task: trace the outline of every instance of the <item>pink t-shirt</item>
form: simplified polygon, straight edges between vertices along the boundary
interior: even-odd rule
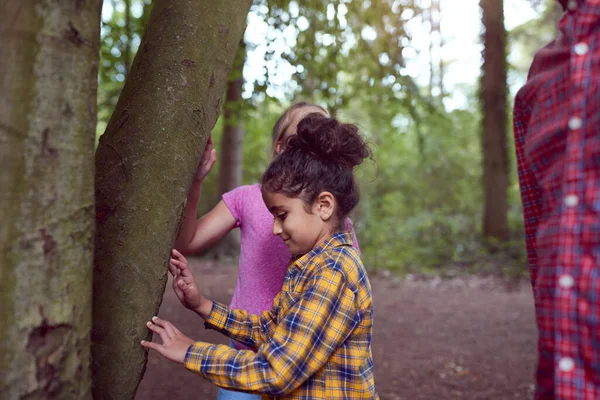
[[[272,233],[273,217],[263,202],[260,184],[239,187],[222,195],[223,200],[236,220],[240,231],[240,250],[238,279],[230,307],[234,309],[242,309],[251,314],[260,314],[266,310],[271,309],[275,296],[280,292],[291,257],[290,251],[281,239]],[[358,247],[351,221],[348,219],[346,223],[347,229],[352,231],[354,246]],[[244,348],[241,344],[236,343],[237,348]]]

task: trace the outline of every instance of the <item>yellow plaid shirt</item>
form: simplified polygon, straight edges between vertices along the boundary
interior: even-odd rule
[[[206,326],[219,331],[237,341],[256,349],[256,353],[250,350],[237,350],[225,345],[214,345],[202,342],[193,343],[188,350],[185,359],[186,368],[203,376],[219,386],[230,389],[263,394],[263,399],[379,399],[375,387],[371,346],[373,311],[370,282],[349,233],[337,233],[319,247],[292,262],[288,269],[282,289],[274,300],[273,308],[260,315],[251,315],[243,310],[232,310],[216,301],[206,321]]]

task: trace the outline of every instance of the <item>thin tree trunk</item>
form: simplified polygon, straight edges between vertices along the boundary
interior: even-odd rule
[[[483,23],[485,31],[483,35],[484,49],[484,59],[481,84],[481,101],[483,109],[483,150],[484,172],[484,201],[483,232],[484,238],[495,238],[503,241],[508,239],[508,229],[507,214],[508,210],[507,197],[509,174],[507,143],[507,125],[506,102],[507,94],[506,77],[505,32],[502,0],[481,0],[480,4],[482,9]]]
[[[433,29],[437,32],[438,38],[438,46],[440,53],[439,61],[438,66],[438,76],[439,98],[442,99],[445,97],[444,82],[444,60],[443,56],[444,38],[442,33],[441,24],[442,17],[441,6],[441,0],[435,0],[433,4],[434,4],[437,16],[436,23]]]
[[[431,4],[426,13],[430,26],[429,51],[430,63],[430,74],[429,89],[431,98],[443,99],[444,95],[443,79],[444,69],[442,52],[443,46],[443,39],[441,29],[441,8],[439,0],[431,0]],[[436,47],[439,53],[439,58],[436,64],[433,54]]]
[[[125,75],[127,75],[129,71],[131,63],[131,42],[132,38],[131,19],[131,0],[125,0],[125,34],[127,41],[125,44],[124,65],[125,63]]]
[[[229,79],[225,98],[224,111],[224,125],[221,143],[220,156],[219,194],[223,194],[241,185],[242,173],[242,146],[243,134],[242,113],[243,101],[242,97],[243,81],[243,71],[246,55],[246,49],[243,39],[238,49],[231,74]]]
[[[2,2],[0,16],[0,360],[0,399],[91,399],[90,334],[92,319],[92,269],[94,221],[93,154],[94,150],[101,0],[79,1],[58,1],[11,0]]]
[[[206,141],[218,117],[227,80],[244,27],[251,1],[203,0],[176,1],[157,0],[118,103],[96,153],[96,177],[97,225],[94,277],[93,371],[94,377],[94,399],[130,399],[134,397],[147,361],[146,353],[139,343],[143,339],[150,340],[151,336],[145,324],[159,309],[167,279],[167,266],[172,246],[177,234],[188,191]]]
[[[424,12],[428,21],[430,25],[430,31],[428,47],[430,76],[429,77],[429,95],[430,99],[434,99],[435,72],[435,64],[433,54],[434,44],[433,40],[434,26],[434,20],[433,13],[434,11],[433,0],[428,10],[424,10]]]
[[[240,43],[229,79],[223,109],[224,127],[221,141],[219,163],[220,167],[219,174],[219,194],[221,195],[241,185],[242,179],[242,144],[244,132],[242,120],[243,101],[242,97],[243,83],[243,69],[246,57],[246,48],[243,38]],[[238,230],[232,230],[207,254],[217,259],[221,259],[236,256],[239,252],[240,238]]]

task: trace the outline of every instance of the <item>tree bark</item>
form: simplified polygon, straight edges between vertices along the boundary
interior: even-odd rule
[[[126,77],[130,69],[131,59],[131,43],[132,39],[131,18],[131,0],[125,0],[125,34],[127,41],[125,44],[124,55],[124,59],[125,75]]]
[[[239,187],[242,181],[242,143],[244,134],[242,113],[243,105],[242,93],[243,87],[243,69],[246,57],[246,47],[242,38],[237,52],[227,86],[223,114],[224,121],[221,141],[219,163],[220,167],[218,189],[220,195]],[[239,255],[240,236],[238,230],[232,230],[207,253],[215,259],[223,259]]]
[[[507,192],[508,188],[509,172],[507,142],[507,98],[505,41],[506,35],[504,24],[503,5],[502,0],[481,0],[482,16],[484,29],[483,40],[484,46],[481,88],[480,94],[483,111],[483,151],[484,173],[484,200],[483,233],[484,238],[494,238],[502,241],[507,240],[509,235],[507,218],[508,208]]]
[[[221,143],[220,156],[219,194],[223,194],[241,185],[242,173],[242,146],[243,134],[242,113],[243,101],[242,97],[243,81],[243,69],[245,61],[246,51],[243,39],[238,49],[231,74],[228,82],[224,107],[224,125]]]
[[[0,315],[0,399],[91,399],[90,334],[92,319],[92,280],[94,221],[93,159],[96,117],[96,99],[101,1],[9,0],[2,2],[0,16]]]
[[[145,324],[159,309],[167,279],[167,266],[172,246],[177,234],[188,191],[208,136],[218,117],[227,80],[244,27],[251,1],[203,0],[182,1],[156,0],[141,44],[133,63],[117,105],[96,153],[96,175],[97,227],[94,272],[93,374],[95,399],[132,399],[144,373],[147,357],[139,341],[152,339]]]

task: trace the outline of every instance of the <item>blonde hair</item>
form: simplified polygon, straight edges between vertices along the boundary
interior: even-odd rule
[[[329,112],[324,108],[318,105],[304,101],[300,101],[291,105],[281,116],[277,121],[274,126],[272,132],[272,146],[274,146],[281,137],[288,129],[293,118],[294,112],[300,109],[307,107],[313,107],[321,110],[326,116],[330,116]]]

